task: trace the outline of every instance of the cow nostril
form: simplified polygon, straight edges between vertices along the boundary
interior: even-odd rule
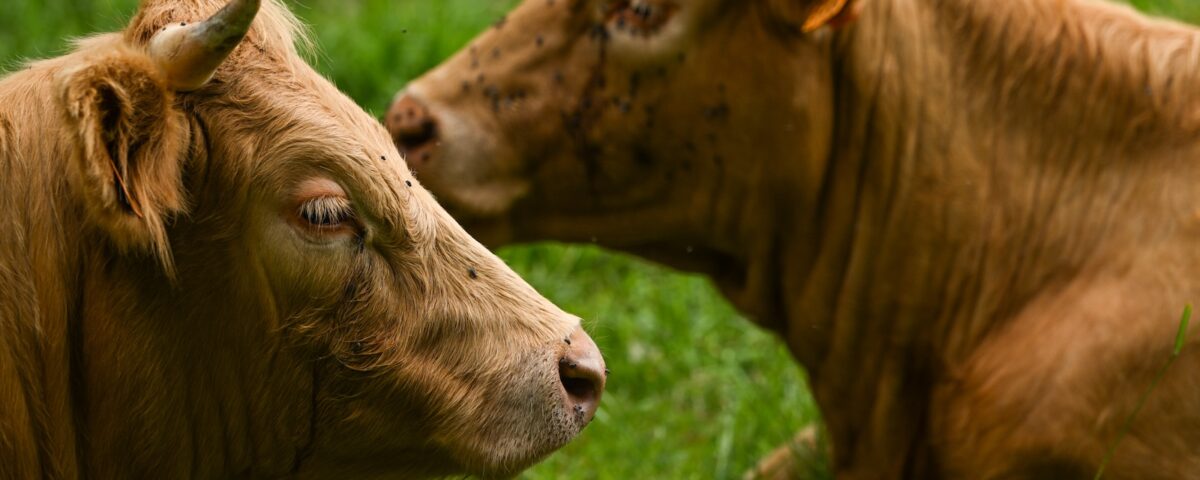
[[[579,328],[565,341],[568,346],[566,353],[559,362],[559,377],[566,395],[567,406],[573,410],[581,422],[585,424],[591,421],[597,409],[606,381],[604,361],[593,341]]]
[[[438,135],[438,128],[437,123],[429,109],[410,95],[404,95],[393,104],[387,117],[387,127],[396,145],[411,161],[419,150],[432,146]],[[423,154],[416,158],[428,159],[429,155]]]
[[[568,404],[583,417],[584,422],[590,421],[597,407],[603,383],[602,370],[597,370],[591,366],[582,364],[565,357],[559,364],[560,380],[567,395]]]
[[[572,398],[577,403],[593,402],[597,394],[595,385],[591,380],[583,378],[575,378],[562,376],[561,380],[564,387],[567,392]]]
[[[408,130],[399,132],[395,139],[397,143],[407,149],[414,149],[431,142],[436,136],[436,124],[430,119],[425,119]]]

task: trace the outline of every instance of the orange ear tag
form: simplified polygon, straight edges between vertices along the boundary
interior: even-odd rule
[[[857,1],[845,0],[822,0],[819,4],[813,7],[803,26],[803,31],[809,33],[827,25],[834,27],[840,27],[853,21],[858,15],[860,9]]]

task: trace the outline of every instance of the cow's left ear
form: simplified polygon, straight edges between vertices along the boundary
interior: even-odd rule
[[[184,114],[175,107],[175,92],[193,91],[205,85],[248,33],[261,5],[261,0],[232,0],[203,22],[177,22],[157,30],[139,49],[116,39],[116,35],[87,41],[85,58],[56,77],[67,124],[68,144],[75,145],[72,181],[85,205],[89,223],[105,233],[121,250],[147,250],[156,254],[169,276],[174,273],[165,222],[185,209],[182,174],[191,141]]]
[[[63,72],[57,79],[70,144],[74,145],[72,171],[73,187],[85,205],[87,221],[110,239],[121,250],[147,250],[157,255],[167,269],[172,268],[165,224],[171,216],[181,213],[185,206],[182,173],[189,142],[185,118],[174,106],[174,92],[161,68],[143,51],[126,47],[116,47],[80,62],[78,66]]]
[[[787,21],[800,26],[801,30],[805,32],[811,32],[825,26],[840,26],[848,23],[857,17],[860,7],[859,0],[769,0],[773,11]]]

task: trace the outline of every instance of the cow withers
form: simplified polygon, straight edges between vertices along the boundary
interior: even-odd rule
[[[307,65],[295,51],[296,20],[276,1],[149,0],[124,32],[87,38],[69,55],[37,63],[0,81],[0,167],[5,173],[0,274],[0,476],[15,478],[419,477],[469,473],[485,476],[511,476],[571,440],[592,418],[605,384],[604,360],[577,320],[549,303],[461,229],[411,176],[384,129]]]

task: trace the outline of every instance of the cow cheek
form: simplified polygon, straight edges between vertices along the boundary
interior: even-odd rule
[[[408,457],[405,462],[418,466],[425,463],[458,465],[452,470],[439,474],[490,472],[502,457],[525,459],[526,452],[503,454],[507,445],[516,444],[522,446],[516,450],[527,450],[529,442],[516,434],[530,428],[531,416],[527,414],[515,415],[513,410],[495,399],[515,399],[515,389],[498,388],[513,380],[504,375],[473,372],[460,366],[465,362],[445,356],[415,351],[412,345],[395,345],[385,350],[379,345],[365,345],[366,350],[360,359],[372,359],[373,367],[360,370],[364,363],[352,361],[329,365],[330,373],[322,391],[329,437],[341,440],[330,446],[335,456],[376,455],[390,457]],[[443,343],[442,348],[453,349],[458,347]],[[524,396],[525,401],[540,397]]]

